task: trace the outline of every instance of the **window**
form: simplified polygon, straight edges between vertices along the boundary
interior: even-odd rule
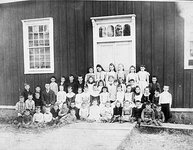
[[[54,61],[53,42],[53,19],[51,18],[39,18],[41,19],[36,19],[22,20],[23,26],[23,33],[24,53],[24,73],[26,74],[30,74],[53,73],[54,71]]]
[[[184,44],[184,68],[187,69],[193,69],[193,27],[192,29],[193,23],[193,17],[189,17],[191,18],[185,19],[185,30],[184,34],[185,32],[184,41],[185,39]]]

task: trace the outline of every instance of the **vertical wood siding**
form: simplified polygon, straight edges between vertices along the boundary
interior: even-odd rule
[[[14,105],[18,99],[19,94],[23,89],[24,82],[30,83],[32,91],[37,84],[42,86],[49,81],[50,76],[54,75],[58,78],[63,75],[76,74],[85,74],[89,66],[93,65],[93,50],[92,27],[90,17],[113,15],[136,14],[136,39],[137,67],[138,69],[140,64],[145,64],[151,75],[157,75],[162,87],[165,83],[170,86],[170,90],[173,96],[173,107],[193,107],[193,70],[184,70],[184,23],[183,18],[179,17],[179,12],[176,4],[172,2],[163,3],[161,2],[144,2],[114,1],[83,1],[73,0],[69,1],[53,0],[45,0],[43,1],[30,1],[7,4],[0,5],[0,86],[0,105]],[[21,20],[25,19],[40,18],[43,17],[53,17],[54,21],[54,46],[55,68],[55,74],[50,74],[24,75],[23,46],[23,37]]]

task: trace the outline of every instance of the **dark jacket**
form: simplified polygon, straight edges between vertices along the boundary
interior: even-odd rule
[[[44,105],[50,104],[54,105],[54,104],[56,100],[55,93],[51,90],[50,89],[48,93],[46,90],[42,92],[42,96],[41,96],[43,104]]]

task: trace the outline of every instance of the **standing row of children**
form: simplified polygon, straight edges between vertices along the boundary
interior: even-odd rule
[[[20,99],[23,99],[16,104],[16,108],[19,116],[23,116],[23,113],[27,110],[31,115],[40,111],[47,115],[51,108],[52,120],[56,120],[61,123],[70,120],[72,121],[75,118],[83,120],[94,121],[112,122],[119,121],[121,122],[126,121],[132,121],[136,120],[139,124],[142,121],[149,123],[155,123],[156,125],[161,124],[158,122],[167,122],[170,116],[170,109],[172,102],[172,95],[168,92],[169,88],[168,86],[164,86],[164,90],[161,94],[161,89],[156,76],[152,76],[152,83],[149,83],[149,78],[150,74],[146,71],[144,65],[140,65],[140,71],[136,73],[135,67],[131,66],[127,75],[124,70],[124,66],[121,64],[118,65],[118,70],[117,72],[113,63],[109,64],[109,71],[106,73],[101,65],[96,65],[97,72],[95,73],[93,67],[90,67],[88,72],[85,76],[79,75],[76,82],[73,75],[68,76],[69,81],[66,81],[66,77],[62,76],[59,83],[56,83],[56,79],[53,75],[50,80],[50,83],[45,84],[45,90],[42,92],[40,86],[37,86],[34,93],[32,93],[28,84],[25,85],[25,89]],[[63,117],[60,112],[65,112]]]

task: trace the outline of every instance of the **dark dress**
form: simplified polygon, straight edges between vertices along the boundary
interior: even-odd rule
[[[67,106],[70,107],[72,102],[76,103],[75,102],[75,96],[77,95],[72,96],[74,97],[66,97]]]
[[[75,92],[78,92],[78,88],[82,88],[83,91],[84,87],[84,82],[80,83],[81,82],[77,82],[77,91]]]
[[[69,85],[70,86],[72,87],[72,91],[75,93],[77,93],[77,83],[75,81],[71,82],[68,81],[66,85],[68,89]],[[66,92],[68,92],[67,90]]]
[[[154,85],[154,83],[150,83],[149,86],[150,91],[151,95],[150,96],[152,100],[153,97],[156,89],[159,89],[159,92],[161,92],[161,88],[159,83],[157,81]]]
[[[132,117],[134,117],[137,121],[140,117],[141,119],[141,113],[143,109],[141,106],[140,108],[134,107],[132,111]]]
[[[39,98],[40,99],[35,98],[33,99],[35,103],[35,106],[40,106],[42,109],[43,104],[42,100]]]
[[[152,100],[149,94],[149,96],[145,96],[143,93],[141,100],[142,105],[143,103],[142,108],[145,108],[146,103],[148,102],[152,102]]]
[[[79,109],[76,107],[69,107],[69,113],[70,111],[70,110],[74,109],[75,110],[75,114],[77,119],[80,119],[79,113]]]
[[[55,110],[53,107],[50,112],[52,113],[53,117],[54,118],[58,117],[58,114],[60,110],[59,109]]]
[[[114,122],[121,121],[122,111],[122,109],[124,108],[120,107],[115,106],[113,110],[113,116],[111,120],[111,122]]]

